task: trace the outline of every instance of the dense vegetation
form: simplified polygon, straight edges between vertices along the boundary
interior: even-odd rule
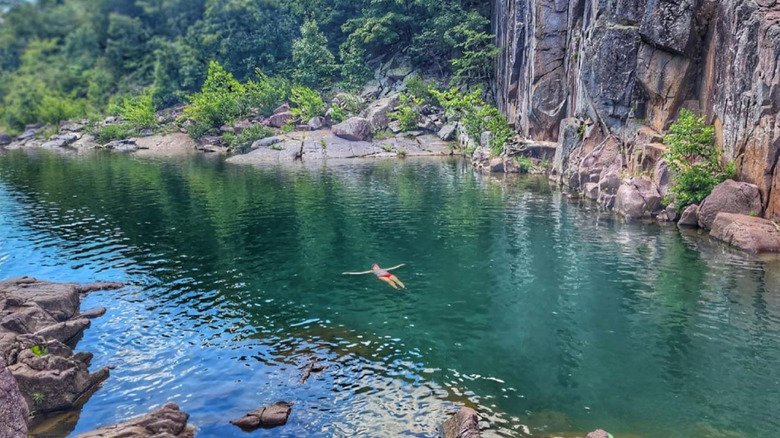
[[[148,96],[156,109],[184,101],[186,96],[198,92],[195,102],[209,91],[204,86],[210,62],[215,61],[243,87],[277,87],[280,80],[319,90],[333,86],[348,90],[361,86],[373,75],[366,62],[383,54],[404,53],[418,69],[477,87],[489,81],[496,49],[489,41],[486,2],[470,0],[41,0],[35,1],[9,0],[0,3],[0,126],[18,132],[26,123],[44,123],[126,109],[126,96]],[[241,102],[226,112],[241,112]],[[292,88],[281,86],[282,93]]]
[[[678,120],[669,128],[669,134],[665,136],[664,141],[669,149],[665,157],[668,162],[672,172],[674,201],[677,209],[681,210],[691,204],[700,202],[711,193],[712,189],[718,184],[727,179],[735,176],[734,162],[723,166],[720,150],[716,147],[714,128],[706,124],[703,118],[697,117],[690,111],[683,109]]]

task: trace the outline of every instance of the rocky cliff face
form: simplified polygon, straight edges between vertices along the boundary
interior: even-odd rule
[[[665,149],[659,138],[684,107],[705,116],[715,127],[718,142],[726,159],[736,161],[741,179],[759,186],[766,217],[780,219],[780,75],[780,0],[494,0],[494,30],[504,51],[498,62],[497,87],[500,107],[522,135],[535,140],[560,141],[554,172],[559,181],[578,190],[589,189],[588,194],[610,207],[622,179],[643,174],[664,192],[664,178],[669,178],[661,158]]]

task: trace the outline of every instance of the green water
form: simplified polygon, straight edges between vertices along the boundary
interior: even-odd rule
[[[493,178],[475,174],[461,161],[397,160],[342,163],[319,167],[254,168],[230,166],[216,157],[157,160],[102,154],[77,157],[16,151],[0,154],[0,277],[27,275],[58,281],[112,280],[130,283],[128,289],[90,294],[83,307],[106,306],[111,310],[89,329],[77,348],[95,352],[93,367],[114,366],[111,377],[83,408],[75,426],[63,426],[62,437],[142,413],[171,399],[179,403],[206,437],[246,436],[226,422],[263,404],[284,400],[296,403],[288,426],[265,432],[267,436],[434,436],[436,425],[464,403],[478,408],[486,436],[525,436],[607,429],[617,437],[773,437],[780,429],[780,262],[744,256],[702,236],[652,224],[625,224],[600,214],[592,204],[569,201],[542,178]],[[399,292],[369,276],[340,276],[340,272],[366,270],[376,261],[386,266],[407,263],[395,273],[409,288]],[[315,354],[329,369],[300,384],[300,369]]]

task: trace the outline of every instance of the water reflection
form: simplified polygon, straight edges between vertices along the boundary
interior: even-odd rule
[[[418,160],[339,164],[324,167],[251,169],[193,157],[182,161],[151,160],[105,154],[76,158],[11,152],[0,159],[0,277],[23,274],[68,281],[103,279],[129,282],[129,289],[89,295],[85,307],[103,305],[112,309],[89,330],[78,347],[96,353],[94,366],[115,365],[112,376],[87,404],[74,431],[79,432],[150,410],[170,399],[182,405],[206,436],[243,436],[226,422],[260,405],[283,399],[296,402],[289,425],[269,432],[273,436],[431,436],[437,424],[460,404],[472,405],[485,415],[486,437],[587,431],[599,427],[640,436],[709,436],[722,430],[755,437],[780,429],[777,393],[780,332],[777,261],[752,259],[700,236],[650,224],[624,224],[599,213],[591,203],[567,200],[543,179],[478,176],[460,161]],[[411,290],[398,293],[371,278],[339,276],[342,271],[363,269],[373,262],[410,264],[398,273]],[[300,368],[314,355],[329,366],[326,372],[299,385]]]

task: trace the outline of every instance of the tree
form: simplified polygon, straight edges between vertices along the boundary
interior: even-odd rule
[[[682,109],[678,121],[671,125],[669,134],[664,137],[664,143],[669,147],[665,157],[672,172],[672,191],[677,210],[680,210],[691,204],[701,202],[712,190],[719,183],[732,176],[735,172],[733,162],[726,166],[721,164],[721,155],[715,144],[714,128],[706,124],[703,118],[697,118],[690,110]]]
[[[301,37],[294,41],[292,47],[292,56],[295,67],[295,77],[301,85],[316,88],[321,88],[331,80],[336,69],[334,56],[327,47],[327,38],[319,29],[317,22],[313,20],[305,22],[301,29]]]

